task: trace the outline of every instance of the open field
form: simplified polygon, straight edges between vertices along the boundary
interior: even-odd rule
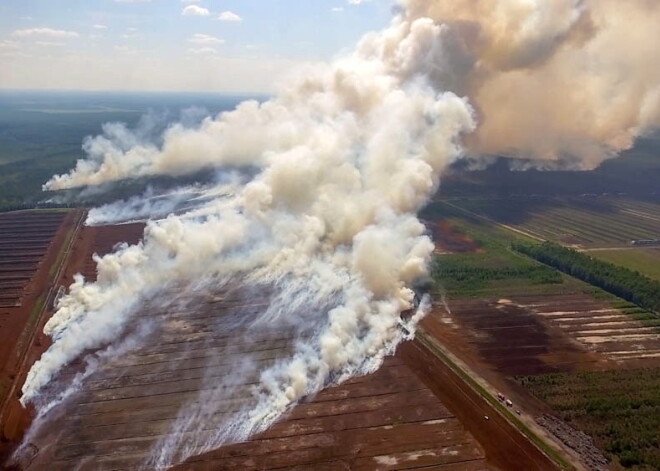
[[[25,288],[33,277],[42,259],[46,254],[59,227],[66,217],[66,213],[54,212],[25,212],[0,215],[0,309],[7,308],[20,307]]]
[[[562,419],[577,426],[594,437],[598,445],[627,468],[639,470],[660,470],[660,444],[658,440],[658,430],[660,430],[660,368],[637,369],[628,369],[600,372],[586,372],[522,377],[517,380],[538,398],[546,402]]]
[[[66,406],[61,418],[49,422],[34,441],[28,469],[68,469],[134,469],[149,456],[150,449],[175,423],[183,407],[198,397],[198,404],[216,403],[211,413],[198,416],[194,432],[197,437],[211,438],[233,412],[252,399],[250,389],[258,379],[257,365],[263,367],[273,363],[291,350],[291,339],[286,332],[251,332],[248,336],[241,321],[237,330],[230,327],[238,315],[249,320],[267,300],[236,289],[207,299],[206,303],[194,309],[181,308],[170,312],[151,311],[152,320],[158,320],[160,327],[136,350],[107,362],[87,380],[83,389]],[[296,466],[330,470],[347,463],[353,469],[415,469],[419,468],[483,470],[492,469],[486,462],[484,451],[456,417],[400,360],[392,358],[376,373],[327,390],[293,410],[284,421],[246,443],[231,445],[189,460],[181,469],[266,469]],[[232,391],[217,387],[213,383],[236,373],[235,364],[242,370]],[[65,385],[80,365],[74,364],[61,380]]]
[[[24,231],[26,236],[21,239],[12,239],[10,246],[19,246],[24,242],[32,252],[38,251],[32,244],[37,243],[42,247],[42,256],[34,270],[33,275],[28,281],[16,306],[2,309],[1,350],[0,360],[2,360],[0,402],[0,457],[5,452],[7,445],[6,440],[14,440],[19,436],[26,419],[24,411],[18,403],[19,391],[25,376],[25,366],[33,363],[44,348],[45,343],[41,331],[47,316],[44,314],[51,308],[57,292],[57,283],[78,229],[85,214],[81,211],[27,211],[1,215],[0,219],[7,221],[6,229],[12,227],[16,233]],[[45,225],[55,230],[44,247],[44,241],[28,236],[31,231],[45,232]]]
[[[429,232],[435,244],[436,248],[435,252],[439,254],[464,253],[481,253],[484,251],[480,246],[478,242],[468,235],[459,227],[449,221],[423,221]]]
[[[81,217],[81,212],[35,211],[0,214],[0,419],[6,418],[8,402],[15,401],[15,397],[9,398],[10,392],[15,389],[23,360],[29,349],[43,310],[53,299],[57,268],[63,261],[63,255],[76,229]],[[5,437],[14,433],[6,427],[8,422],[2,420],[3,426],[0,435]]]
[[[446,233],[438,228],[450,226],[452,234],[460,234],[462,239],[470,241],[470,247],[479,247],[474,250],[455,250],[451,252],[441,250],[433,260],[432,273],[437,294],[441,293],[451,299],[464,298],[478,299],[499,296],[503,293],[548,294],[581,292],[585,286],[553,269],[515,252],[510,247],[512,241],[521,240],[530,240],[523,236],[485,222],[475,217],[463,217],[459,210],[439,203],[435,203],[425,210],[425,217],[443,220],[444,226],[436,224],[429,230],[435,242],[442,246],[442,239]]]
[[[660,238],[660,204],[613,197],[577,197],[573,198],[536,198],[472,199],[452,200],[451,204],[489,218],[498,223],[508,225],[536,237],[568,245],[591,248],[629,246],[632,240]]]
[[[530,469],[558,469],[551,462],[494,411],[476,396],[469,395],[459,379],[437,380],[449,374],[428,359],[429,353],[412,346],[403,348],[398,358],[390,358],[378,372],[323,391],[313,401],[300,404],[281,422],[248,442],[224,447],[189,459],[177,469],[268,469],[289,466],[293,469],[336,469],[347,465],[354,469],[438,469],[442,471],[508,469],[522,462]],[[194,309],[185,308],[185,294],[175,310],[149,310],[140,319],[157,319],[159,326],[138,349],[102,365],[87,381],[84,388],[68,403],[62,417],[52,421],[33,442],[28,469],[42,469],[46,462],[49,469],[70,469],[75,462],[83,469],[132,469],[148,455],[149,447],[162,437],[181,410],[181,406],[202,391],[202,402],[221,401],[214,413],[199,419],[200,433],[211,436],[230,412],[252,397],[247,393],[257,376],[249,373],[229,396],[212,382],[236,373],[233,369],[246,354],[262,366],[275,361],[291,349],[291,339],[285,331],[244,334],[222,324],[228,320],[252,316],[267,302],[266,293],[253,294],[233,289],[210,297]],[[104,253],[121,239],[135,240],[141,232],[141,225],[116,226],[81,229],[62,279],[77,271],[87,271],[92,252]],[[82,365],[75,363],[60,379],[65,385]],[[493,417],[484,425],[483,414]]]
[[[321,392],[312,402],[300,405],[282,422],[247,442],[226,446],[191,459],[175,469],[187,470],[206,469],[337,469],[348,464],[351,469],[414,469],[431,467],[442,470],[488,470],[484,452],[455,416],[424,386],[400,360],[391,359],[376,373]],[[113,380],[111,368],[105,370],[103,379],[93,382],[92,390],[79,399],[64,422],[59,424],[62,433],[54,451],[54,461],[48,460],[50,470],[64,470],[81,463],[80,469],[133,469],[149,455],[149,447],[158,440],[176,418],[178,407],[197,391],[193,377],[194,369],[174,364],[161,366],[159,383],[153,375],[136,376],[138,365],[131,366],[135,370]],[[249,400],[249,385],[245,385],[241,396],[237,395],[204,425],[204,433],[209,437],[222,425],[223,411],[226,415],[242,401]],[[279,347],[272,342],[252,345],[252,351],[261,350],[269,355],[264,361],[275,359]],[[175,383],[166,381],[165,371],[175,366],[171,373],[181,379]],[[41,469],[41,455],[26,469]],[[131,361],[141,357],[132,355],[124,359],[124,370]],[[231,355],[224,358],[224,364],[236,359]]]
[[[472,350],[475,357],[506,376],[535,374],[609,367],[619,367],[614,362],[621,364],[647,362],[660,365],[660,321],[650,316],[645,316],[641,310],[624,302],[618,308],[609,302],[601,301],[584,294],[536,296],[518,296],[511,299],[454,300],[449,303],[451,314],[439,309],[433,314],[444,328],[439,330],[439,335],[449,343],[460,345],[463,349]]]
[[[81,273],[91,280],[96,278],[94,254],[103,255],[111,251],[116,244],[123,242],[137,242],[142,235],[143,225],[139,224],[101,228],[81,226],[85,216],[85,211],[76,211],[71,213],[51,212],[47,214],[59,214],[67,217],[59,234],[51,245],[58,247],[57,251],[51,247],[48,257],[42,264],[43,273],[48,275],[48,284],[42,286],[39,297],[32,300],[30,307],[30,326],[25,332],[20,348],[8,342],[1,345],[13,348],[16,359],[12,368],[10,377],[5,381],[7,391],[12,384],[17,391],[23,383],[28,369],[50,345],[50,339],[42,333],[44,324],[53,313],[53,300],[57,293],[72,284],[74,275]],[[18,402],[18,397],[12,397],[5,406],[2,416],[4,438],[12,440],[21,435],[31,420],[26,410],[22,408]],[[41,212],[8,213],[0,218],[17,214],[42,214]],[[2,334],[15,335],[15,330],[0,330]],[[21,356],[20,352],[25,352],[25,359],[22,368],[19,360]],[[0,443],[0,459],[7,447]],[[37,315],[44,311],[41,320]]]
[[[435,202],[427,210],[458,228],[480,246],[480,253],[437,254],[433,272],[436,283],[436,299],[434,312],[424,321],[424,329],[467,365],[493,394],[501,392],[551,436],[576,452],[583,463],[592,463],[589,469],[602,470],[602,455],[588,437],[575,428],[590,433],[594,430],[584,421],[563,422],[564,415],[554,410],[552,403],[532,395],[512,379],[523,374],[535,378],[550,374],[610,371],[614,374],[632,369],[657,368],[660,364],[660,319],[654,314],[569,276],[557,272],[548,266],[538,267],[535,261],[511,252],[511,243],[523,241],[534,244],[536,234],[527,234],[529,227],[489,220],[490,215],[468,213],[445,203]],[[600,428],[616,427],[616,417],[599,422]],[[619,391],[616,385],[609,385],[616,395],[625,394],[625,386]],[[588,252],[592,256],[610,253],[609,249]],[[605,441],[598,439],[596,444],[605,450]],[[550,270],[556,278],[549,276],[545,270]],[[645,249],[626,250],[636,253]],[[642,374],[639,369],[632,377]],[[617,463],[611,469],[620,469]]]
[[[565,423],[554,416],[565,417],[552,410],[554,404],[542,402],[514,382],[513,378],[520,375],[536,376],[559,372],[620,371],[642,368],[657,368],[660,364],[660,329],[657,319],[622,301],[617,307],[610,299],[602,301],[585,294],[539,296],[518,296],[511,299],[457,299],[449,301],[450,314],[439,304],[423,323],[425,331],[439,341],[471,369],[478,381],[482,378],[492,395],[502,392],[536,424],[547,430],[547,434],[577,453],[582,463],[597,463],[587,469],[603,470],[601,453],[593,445],[588,437],[581,435],[577,428],[591,435],[592,429],[577,421]],[[609,387],[617,391],[617,383]],[[602,441],[597,441],[598,446],[604,446]]]
[[[660,281],[660,248],[636,248],[634,249],[610,250],[597,250],[588,252],[589,255],[598,259],[612,263],[641,273],[653,279]]]

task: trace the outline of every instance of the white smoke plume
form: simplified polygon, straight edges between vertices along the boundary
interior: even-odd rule
[[[265,153],[292,149],[311,123],[301,120],[294,129],[289,128],[294,107],[306,98],[317,100],[331,92],[339,101],[333,113],[344,107],[355,112],[381,98],[378,87],[390,88],[392,84],[364,83],[392,77],[399,85],[420,80],[436,91],[450,91],[468,98],[478,113],[478,130],[466,141],[470,153],[481,155],[502,155],[540,161],[539,166],[555,165],[588,170],[631,146],[635,138],[660,125],[660,57],[657,53],[657,26],[660,21],[660,3],[653,0],[509,0],[495,2],[491,0],[402,0],[400,13],[387,31],[366,35],[352,57],[338,61],[325,71],[311,70],[304,73],[274,101],[261,107],[255,102],[245,103],[237,112],[206,120],[198,131],[175,125],[167,131],[162,148],[142,143],[134,146],[114,145],[120,136],[100,137],[87,143],[88,159],[80,161],[72,173],[55,177],[44,186],[53,190],[93,184],[139,175],[187,173],[206,166],[252,163],[263,164]]]
[[[298,342],[290,359],[262,373],[263,389],[242,433],[248,435],[269,425],[300,399],[321,389],[331,377],[334,383],[373,370],[404,336],[400,314],[413,306],[412,282],[425,275],[433,246],[415,214],[437,189],[442,169],[464,155],[464,144],[471,155],[501,154],[576,168],[593,168],[660,122],[660,79],[655,34],[660,18],[660,6],[656,1],[574,0],[405,0],[389,29],[364,36],[354,53],[329,65],[312,66],[299,72],[270,102],[245,101],[236,110],[205,119],[197,128],[171,125],[157,144],[136,137],[121,127],[106,127],[105,135],[85,141],[86,158],[70,174],[57,176],[44,185],[49,191],[98,184],[140,176],[189,174],[203,169],[248,166],[260,169],[252,179],[190,211],[148,223],[141,243],[123,248],[98,260],[98,282],[91,283],[78,276],[45,329],[55,343],[32,368],[23,389],[22,403],[34,402],[59,370],[84,352],[111,343],[140,312],[143,303],[163,291],[198,280],[233,279],[274,288],[274,301],[258,319],[276,326],[294,309],[299,321],[315,327],[315,333]],[[413,331],[423,307],[406,328]],[[299,308],[329,305],[327,310]]]
[[[452,44],[452,56],[448,65],[435,73],[434,66],[439,61],[429,60],[424,66],[435,83],[454,82],[450,89],[467,96],[478,111],[480,126],[468,143],[472,153],[503,155],[541,161],[538,167],[559,166],[580,169],[594,169],[605,159],[631,147],[635,138],[660,125],[660,57],[657,53],[657,26],[660,21],[660,3],[652,0],[635,0],[623,2],[612,0],[463,0],[443,1],[407,0],[405,17],[410,21],[426,16],[443,25],[446,44]]]
[[[215,184],[203,185],[198,184],[180,187],[173,189],[157,189],[149,186],[143,194],[90,209],[85,222],[86,226],[99,226],[117,224],[132,223],[163,219],[172,214],[186,214],[190,216],[193,210],[202,208],[211,201],[223,198],[229,198],[238,192],[244,179],[239,174],[230,173],[217,180]]]

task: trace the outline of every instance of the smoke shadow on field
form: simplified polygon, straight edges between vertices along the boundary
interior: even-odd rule
[[[560,360],[585,353],[561,334],[553,331],[536,314],[525,307],[508,303],[493,303],[484,301],[478,303],[474,303],[468,308],[454,310],[452,316],[463,328],[469,343],[473,344],[484,362],[491,365],[498,371],[507,376],[540,374],[566,371],[567,365]]]

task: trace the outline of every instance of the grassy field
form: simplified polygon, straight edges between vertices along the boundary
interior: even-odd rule
[[[588,372],[564,374],[553,374],[518,378],[519,382],[537,397],[545,402],[563,419],[592,436],[600,447],[605,450],[611,459],[618,460],[623,467],[638,470],[660,470],[660,403],[660,368],[651,368],[639,370],[621,370],[602,372]]]
[[[553,269],[514,252],[510,248],[511,242],[523,240],[528,241],[525,237],[462,213],[458,210],[442,203],[433,203],[423,211],[422,217],[426,219],[451,221],[452,226],[475,241],[481,249],[474,253],[447,254],[436,256],[432,268],[432,275],[437,289],[451,298],[470,298],[511,296],[517,293],[534,294],[550,294],[580,292],[587,286]]]
[[[633,270],[637,271],[653,279],[660,281],[660,248],[647,248],[649,249],[619,250],[608,250],[588,252],[589,255],[598,259],[605,261]]]
[[[660,204],[638,201],[616,197],[585,197],[567,198],[524,198],[451,200],[452,204],[489,218],[499,223],[508,225],[540,238],[568,245],[577,245],[587,247],[618,246],[628,245],[631,240],[660,238]]]

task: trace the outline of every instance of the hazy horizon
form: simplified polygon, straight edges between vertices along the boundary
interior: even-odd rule
[[[94,0],[65,9],[45,0],[37,0],[27,3],[16,0],[7,0],[0,7],[0,89],[182,92],[261,93],[275,91],[277,83],[290,71],[303,64],[329,60],[353,46],[366,31],[380,29],[390,22],[392,0],[372,0],[368,1],[328,0],[310,2],[295,0],[286,4],[230,0],[218,4],[208,1],[164,1]]]

